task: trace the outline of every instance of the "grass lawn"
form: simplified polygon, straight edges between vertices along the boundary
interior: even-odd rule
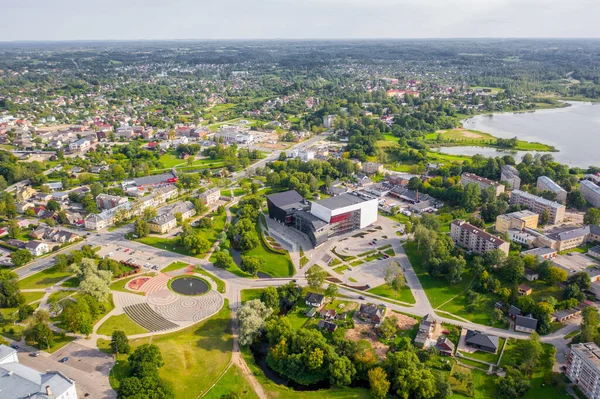
[[[225,293],[226,289],[224,281],[222,280],[210,273],[200,267],[193,268],[195,273],[198,273],[208,277],[214,281],[217,285],[217,291],[221,293]]]
[[[488,363],[497,364],[499,356],[502,350],[502,348],[505,343],[505,338],[499,337],[499,343],[498,350],[496,354],[489,353],[484,351],[477,351],[470,353],[461,352],[464,356],[471,359],[483,361]]]
[[[405,286],[399,291],[396,290],[390,287],[386,284],[385,284],[369,289],[367,292],[380,296],[407,303],[412,304],[416,303],[416,302],[409,287]]]
[[[473,396],[469,396],[462,394],[468,392],[467,388],[461,383],[453,378],[449,378],[454,394],[449,397],[449,399],[461,399],[465,398],[486,399],[497,397],[495,381],[494,377],[487,375],[485,372],[477,370],[472,370],[456,364],[453,368],[452,373],[457,372],[470,374],[473,382]]]
[[[31,289],[46,288],[54,285],[60,281],[73,274],[69,271],[56,271],[51,268],[37,273],[18,281],[18,285],[20,289]]]
[[[79,287],[80,281],[77,277],[72,277],[61,284],[62,287],[69,288],[75,288]]]
[[[25,299],[25,303],[29,304],[33,302],[38,301],[44,297],[45,293],[46,292],[23,292],[22,295],[23,295]]]
[[[560,289],[557,285],[549,285],[544,282],[540,280],[536,280],[530,282],[528,281],[525,283],[533,289],[531,296],[535,302],[539,302],[543,298],[553,297],[558,301],[563,301],[564,291]]]
[[[54,333],[54,342],[55,342],[53,347],[48,349],[44,348],[43,350],[49,353],[54,353],[60,349],[76,339],[75,337],[65,336],[66,337],[61,337],[59,333]]]
[[[255,393],[250,384],[245,378],[240,370],[236,365],[232,365],[213,388],[202,398],[211,399],[219,399],[225,395],[232,393],[235,393],[237,398],[244,399],[258,399],[258,395]]]
[[[165,273],[171,271],[177,270],[185,267],[189,265],[189,263],[177,261],[179,262],[174,262],[165,268],[160,271],[163,273]]]
[[[143,334],[149,331],[134,322],[125,314],[120,314],[122,315],[112,316],[105,321],[99,328],[97,331],[97,334],[111,336],[114,330],[119,330],[124,331],[126,335],[130,335]]]
[[[365,263],[365,262],[361,260],[357,260],[352,262],[351,261],[350,265],[356,267],[354,266],[359,266]]]
[[[140,274],[119,280],[111,284],[109,288],[114,291],[118,291],[122,292],[133,293],[140,295],[144,295],[144,293],[142,292],[138,292],[129,290],[125,288],[126,284],[130,281],[136,278],[143,276],[150,277],[155,275],[157,273],[148,273],[146,274]]]
[[[62,291],[57,291],[53,293],[49,296],[48,301],[49,303],[53,302],[57,302],[65,298],[76,294],[77,292],[76,291],[66,290],[60,290]]]
[[[227,366],[231,358],[232,338],[230,326],[230,313],[227,300],[222,309],[212,317],[186,329],[169,334],[133,340],[129,341],[133,350],[142,344],[151,343],[159,347],[165,363],[159,372],[161,378],[172,383],[176,398],[181,399],[196,398],[202,395],[206,389],[216,382]],[[118,381],[126,377],[129,372],[126,357],[120,357],[118,366],[113,369],[114,376],[111,380],[111,386],[118,386]]]
[[[308,262],[309,264],[309,259],[304,256],[300,258],[300,263],[301,267],[305,266]]]
[[[339,266],[333,269],[336,273],[341,274],[346,270],[348,270],[348,266],[344,265],[340,266]]]
[[[340,259],[336,258],[333,258],[330,263],[329,265],[332,266],[332,267],[342,263]]]
[[[261,288],[257,288],[255,289],[247,289],[241,290],[241,299],[242,303],[255,299],[260,299],[261,295],[265,290],[266,289]]]
[[[274,252],[269,248],[266,245],[263,240],[259,240],[259,245],[255,248],[244,253],[244,255],[251,256],[255,256],[263,259],[266,261],[264,266],[260,271],[265,273],[273,277],[288,277],[294,275],[295,272],[293,264],[288,253],[283,254]],[[256,223],[257,234],[261,234],[260,229],[260,223]]]

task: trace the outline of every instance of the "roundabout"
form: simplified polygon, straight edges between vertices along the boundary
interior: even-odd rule
[[[195,276],[180,276],[169,280],[168,285],[169,289],[173,291],[178,294],[188,296],[195,296],[202,295],[209,291],[210,287],[209,283],[203,279],[199,277]]]

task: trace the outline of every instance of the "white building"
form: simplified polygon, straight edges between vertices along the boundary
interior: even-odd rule
[[[466,186],[469,184],[475,184],[479,186],[481,190],[484,190],[493,187],[496,197],[500,194],[505,191],[505,186],[501,184],[496,182],[479,176],[471,173],[466,172],[461,175],[461,182],[460,180],[461,185]]]
[[[556,201],[560,203],[565,204],[567,199],[567,192],[555,182],[551,179],[546,176],[539,176],[537,180],[537,184],[536,185],[537,189],[541,192],[548,191],[552,192],[556,194]]]
[[[323,123],[325,128],[331,128],[334,126],[335,116],[336,115],[328,115],[323,117]]]
[[[581,343],[572,345],[568,356],[566,369],[565,373],[574,384],[578,386],[585,396],[590,399],[600,399],[600,347],[594,343]]]
[[[518,170],[514,167],[510,165],[504,165],[501,169],[501,181],[506,182],[511,189],[520,189],[521,181]]]
[[[294,149],[292,150],[287,152],[287,157],[290,158],[299,158],[302,162],[307,162],[314,159],[315,155],[315,152],[311,150],[303,149]]]
[[[26,249],[34,256],[40,256],[49,252],[49,248],[47,244],[43,242],[33,240],[28,242],[25,245],[25,249]]]
[[[549,215],[549,224],[556,224],[562,222],[565,216],[566,207],[565,206],[554,201],[551,201],[520,190],[513,190],[510,197],[510,205],[516,205],[516,204],[527,207],[530,210],[540,215],[546,210]]]
[[[600,207],[600,187],[591,181],[587,180],[582,180],[580,183],[580,190],[583,196],[589,204],[595,207]]]
[[[220,189],[217,187],[212,188],[208,189],[199,195],[199,198],[204,201],[205,204],[208,205],[215,202],[219,200],[220,196]]]
[[[216,139],[217,138],[223,139],[224,142],[229,143],[248,144],[254,142],[254,136],[246,131],[234,128],[223,128],[215,134]]]
[[[82,138],[78,140],[69,144],[69,150],[73,152],[80,151],[85,151],[91,147],[91,140],[87,138]]]
[[[0,397],[8,399],[18,399],[22,398],[41,399],[51,398],[54,399],[78,399],[74,380],[57,371],[48,371],[41,373],[20,363],[17,355],[17,351],[5,345],[0,345]]]
[[[378,199],[364,199],[356,195],[350,194],[342,194],[337,196],[328,198],[311,203],[310,213],[315,216],[324,221],[330,225],[330,235],[341,234],[355,230],[364,228],[376,222],[378,214]]]

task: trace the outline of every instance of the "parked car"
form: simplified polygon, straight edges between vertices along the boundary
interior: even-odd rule
[[[31,357],[36,357],[40,356],[40,352],[32,352],[28,355]]]
[[[58,362],[65,363],[69,360],[69,357],[63,357],[63,358],[59,360],[60,361]]]
[[[14,344],[14,343],[10,345],[10,347],[16,350],[17,350],[21,347],[17,344]]]
[[[358,299],[363,300],[366,298],[363,296],[359,296]]]

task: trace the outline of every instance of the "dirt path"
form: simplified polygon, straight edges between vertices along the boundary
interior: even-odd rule
[[[240,351],[238,340],[238,326],[237,321],[236,314],[233,309],[231,312],[232,327],[233,343],[232,363],[239,367],[243,375],[250,384],[260,399],[266,399],[268,398],[262,386],[258,381],[252,372],[249,368],[242,355]]]

